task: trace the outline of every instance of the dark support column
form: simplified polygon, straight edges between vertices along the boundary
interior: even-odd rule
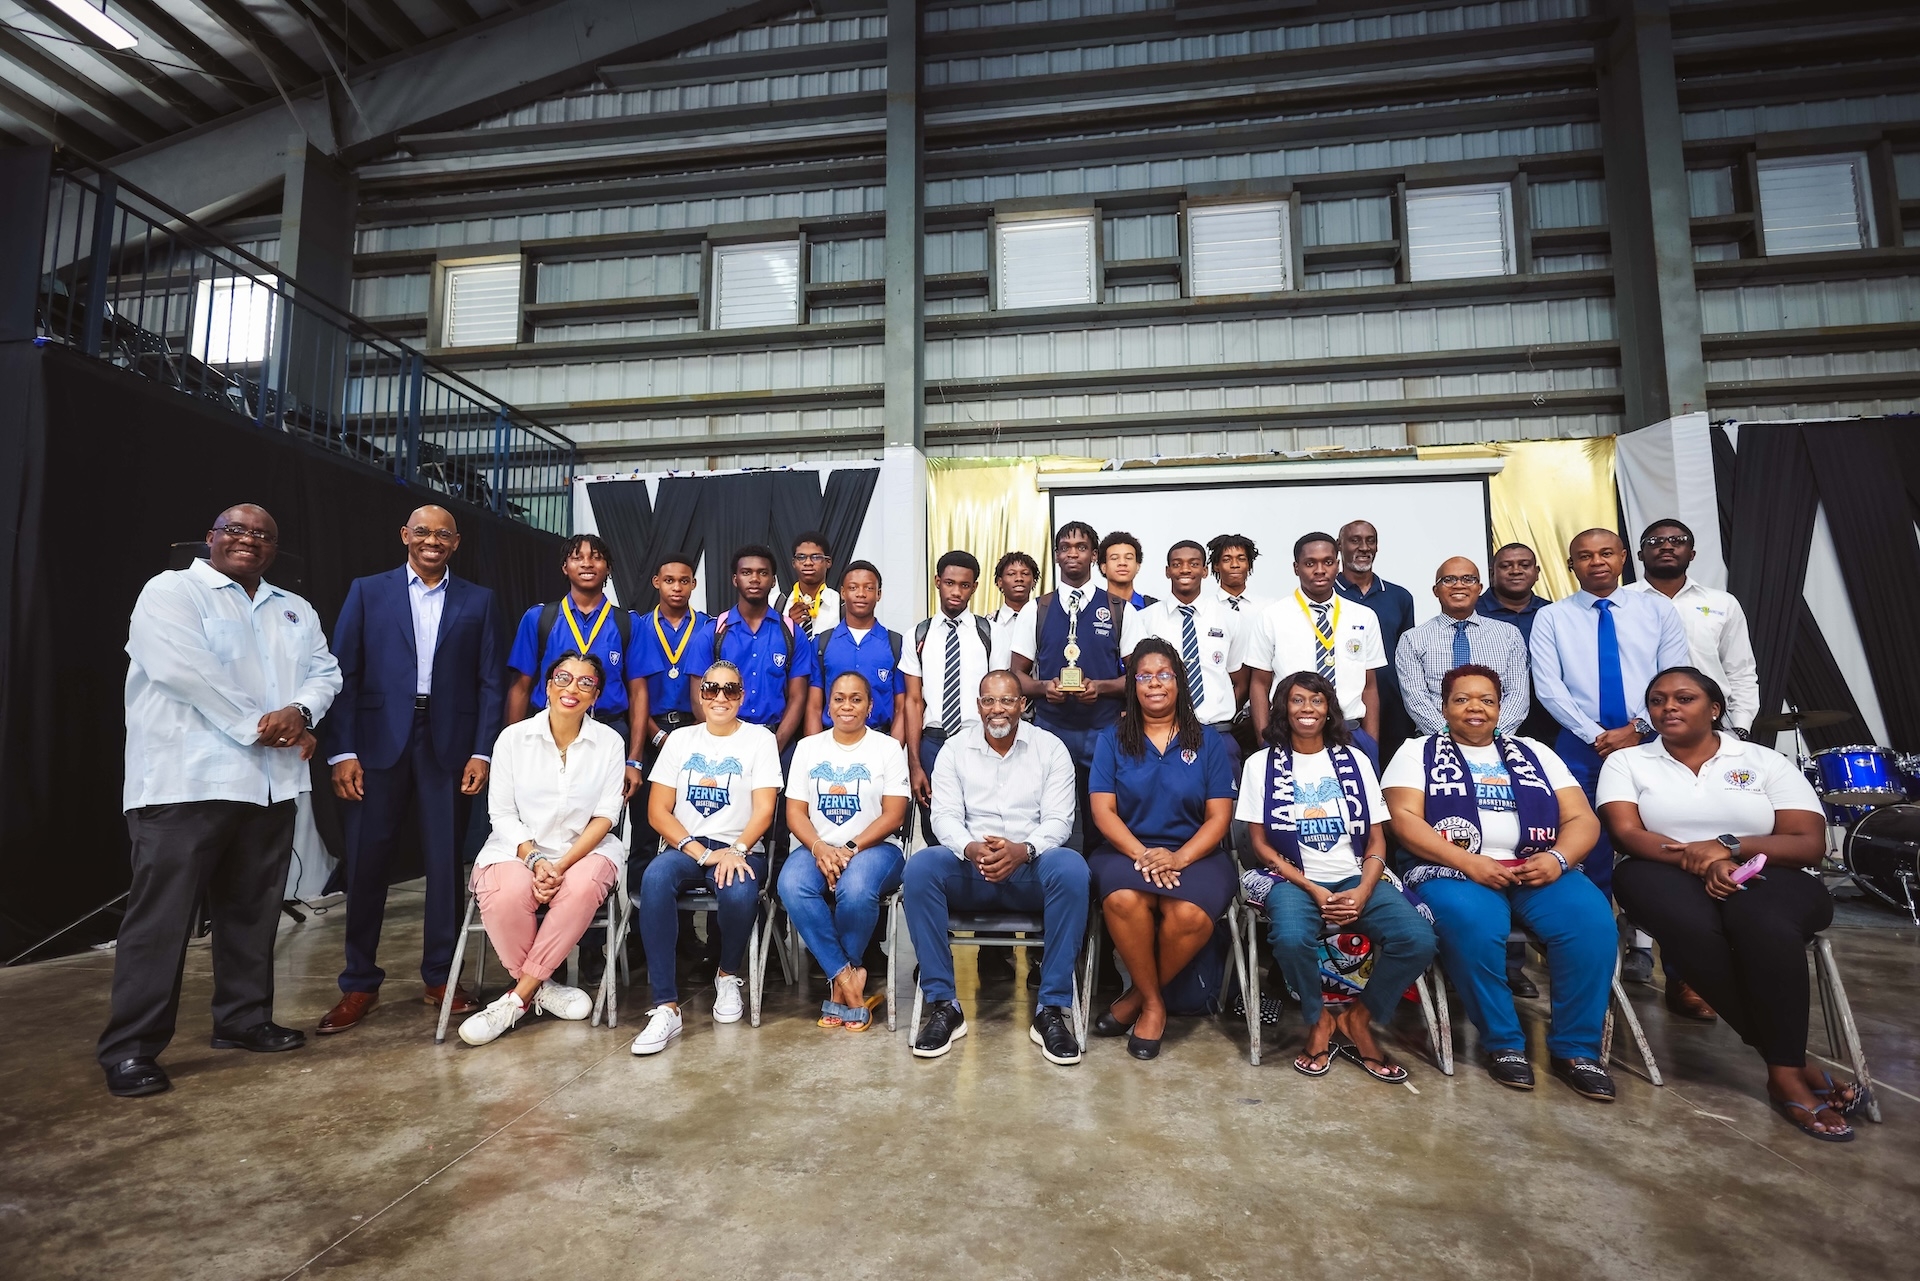
[[[286,330],[284,386],[289,399],[321,416],[339,413],[349,354],[344,333],[337,327],[335,314],[319,303],[350,311],[355,227],[356,194],[353,174],[306,140],[297,136],[289,143],[282,210],[280,268],[301,306],[292,307]]]
[[[1707,408],[1699,306],[1695,283],[1690,235],[1690,212],[1677,93],[1668,0],[1613,0],[1616,27],[1599,51],[1601,118],[1625,410],[1623,429],[1629,431]]]
[[[922,177],[921,115],[918,94],[919,0],[887,0],[887,55],[884,409],[885,448],[882,475],[873,506],[879,517],[888,594],[885,604],[890,627],[903,631],[924,615],[928,591],[928,551],[926,547],[926,462],[924,453],[923,240],[924,187]]]
[[[0,208],[0,342],[31,340],[35,331],[35,313],[50,192],[52,148],[46,146],[0,149]]]

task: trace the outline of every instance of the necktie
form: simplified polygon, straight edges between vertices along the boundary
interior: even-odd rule
[[[1618,636],[1612,612],[1616,606],[1609,598],[1595,601],[1594,608],[1599,612],[1598,635],[1599,721],[1605,729],[1621,728],[1632,723],[1627,707]]]
[[[1468,664],[1472,661],[1470,648],[1466,630],[1470,623],[1465,620],[1458,620],[1452,624],[1454,632],[1452,642],[1451,665],[1456,668]]]
[[[1186,671],[1187,681],[1191,699],[1197,704],[1202,698],[1200,654],[1195,622],[1196,606],[1183,604],[1177,607],[1181,616],[1181,654]]]
[[[1241,612],[1242,606],[1242,602],[1240,597],[1230,595],[1226,598],[1226,602],[1235,613]]]
[[[961,665],[958,635],[959,619],[949,618],[947,622],[946,648],[943,673],[942,728],[950,738],[958,734],[962,728],[961,695]]]
[[[1069,615],[1077,615],[1080,610],[1083,597],[1082,589],[1075,589],[1070,593],[1068,611]]]
[[[1333,638],[1329,616],[1332,602],[1311,603],[1317,637],[1316,654],[1316,672],[1330,682],[1335,679]]]

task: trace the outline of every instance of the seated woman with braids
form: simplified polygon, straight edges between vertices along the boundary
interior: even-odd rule
[[[1385,804],[1368,758],[1356,748],[1332,683],[1315,672],[1293,672],[1276,684],[1266,735],[1268,746],[1249,758],[1242,773],[1237,817],[1247,822],[1253,850],[1263,865],[1242,877],[1250,900],[1265,903],[1270,919],[1269,942],[1288,985],[1299,995],[1309,1041],[1293,1066],[1305,1076],[1325,1076],[1335,1053],[1351,1059],[1377,1080],[1394,1084],[1407,1080],[1407,1069],[1388,1058],[1373,1036],[1371,1019],[1389,1020],[1407,987],[1426,970],[1436,950],[1433,929],[1385,875]],[[1375,963],[1362,995],[1336,1016],[1323,1003],[1318,944],[1330,928],[1363,934],[1373,943]]]

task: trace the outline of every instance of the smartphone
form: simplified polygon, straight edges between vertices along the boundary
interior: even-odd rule
[[[1767,855],[1760,853],[1742,863],[1728,876],[1735,885],[1741,885],[1761,872],[1767,861]]]

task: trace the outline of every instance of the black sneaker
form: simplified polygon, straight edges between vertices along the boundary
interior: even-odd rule
[[[916,1057],[930,1058],[939,1057],[947,1053],[955,1041],[966,1035],[968,1030],[961,1007],[956,1001],[934,1002],[930,1013],[912,1047],[912,1052]]]
[[[1030,1028],[1030,1039],[1041,1047],[1044,1058],[1057,1065],[1072,1065],[1081,1061],[1082,1053],[1073,1029],[1070,1012],[1058,1006],[1042,1006],[1037,1010]]]
[[[1512,994],[1516,997],[1524,999],[1537,998],[1540,994],[1538,987],[1522,969],[1514,969],[1507,973],[1507,983]]]
[[[1529,1091],[1535,1088],[1535,1077],[1529,1061],[1524,1054],[1517,1052],[1498,1052],[1491,1056],[1488,1066],[1489,1075],[1498,1083],[1513,1089]]]
[[[1615,1101],[1616,1089],[1612,1078],[1601,1062],[1588,1058],[1551,1058],[1552,1073],[1583,1096],[1600,1102],[1611,1103]]]

